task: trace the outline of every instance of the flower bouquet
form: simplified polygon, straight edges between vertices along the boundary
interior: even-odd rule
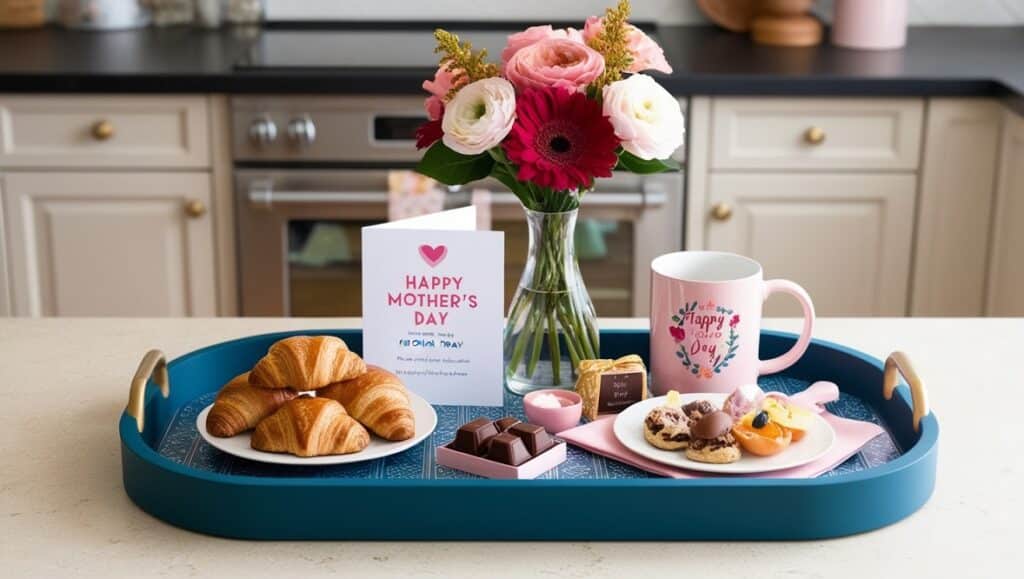
[[[516,194],[525,209],[530,228],[530,253],[508,315],[504,341],[507,386],[518,393],[549,386],[572,387],[572,376],[580,360],[600,355],[595,312],[580,275],[572,241],[578,207],[598,177],[611,177],[614,169],[643,174],[678,169],[669,156],[683,143],[684,119],[677,100],[651,77],[640,73],[646,70],[671,71],[661,48],[643,31],[628,23],[629,0],[622,0],[602,17],[588,17],[582,30],[535,26],[510,36],[499,65],[487,61],[487,50],[475,50],[451,32],[436,30],[440,65],[433,79],[422,84],[430,94],[425,104],[429,120],[417,131],[417,148],[427,149],[416,170],[447,185],[459,185],[491,176]]]

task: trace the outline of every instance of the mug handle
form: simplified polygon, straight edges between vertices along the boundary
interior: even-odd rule
[[[791,349],[778,357],[760,361],[758,369],[758,375],[772,374],[783,370],[797,362],[807,349],[810,342],[815,319],[815,313],[813,303],[807,292],[799,285],[791,281],[782,279],[769,280],[764,283],[764,300],[772,293],[779,292],[789,294],[796,298],[802,307],[804,322],[802,331],[797,341]]]

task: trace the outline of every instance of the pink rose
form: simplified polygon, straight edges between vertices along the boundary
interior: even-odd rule
[[[452,82],[456,73],[447,70],[442,66],[435,72],[434,79],[423,81],[422,88],[432,95],[426,98],[424,106],[430,120],[437,120],[441,119],[443,115],[445,98],[452,87]]]
[[[505,67],[505,75],[520,90],[528,88],[560,87],[572,91],[580,91],[604,72],[605,63],[601,54],[581,43],[570,40],[553,38],[538,41],[515,52]]]
[[[668,63],[664,55],[663,49],[652,39],[641,30],[633,25],[629,25],[629,48],[634,60],[628,71],[634,73],[646,70],[655,70],[666,73],[671,73],[673,69]],[[585,42],[590,42],[603,28],[603,18],[596,16],[592,16],[587,19],[583,32],[583,38]]]
[[[554,38],[565,39],[583,43],[583,36],[581,32],[573,28],[559,29],[555,29],[549,25],[530,27],[523,31],[509,36],[506,46],[502,52],[501,57],[503,65],[507,64],[514,54],[524,47],[531,45],[539,41]]]

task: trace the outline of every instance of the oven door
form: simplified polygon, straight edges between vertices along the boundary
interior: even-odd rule
[[[361,316],[361,228],[386,221],[388,213],[388,169],[334,169],[330,170],[238,170],[236,176],[241,310],[247,316]],[[600,316],[645,316],[649,306],[649,265],[653,256],[682,247],[682,177],[678,174],[642,176],[618,172],[613,178],[601,180],[594,191],[587,195],[580,213],[575,240],[581,270],[596,309]],[[445,208],[468,205],[473,191],[488,191],[493,229],[505,231],[505,297],[507,306],[517,285],[527,251],[528,237],[525,219],[517,198],[498,182],[488,179],[450,191],[446,196]]]

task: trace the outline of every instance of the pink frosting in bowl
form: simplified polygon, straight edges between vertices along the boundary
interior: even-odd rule
[[[579,394],[570,391],[555,389],[547,389],[532,392],[525,395],[523,401],[524,409],[528,422],[542,426],[551,433],[557,433],[573,427],[579,423],[582,416],[582,399]],[[558,399],[559,407],[550,407],[550,397]]]

